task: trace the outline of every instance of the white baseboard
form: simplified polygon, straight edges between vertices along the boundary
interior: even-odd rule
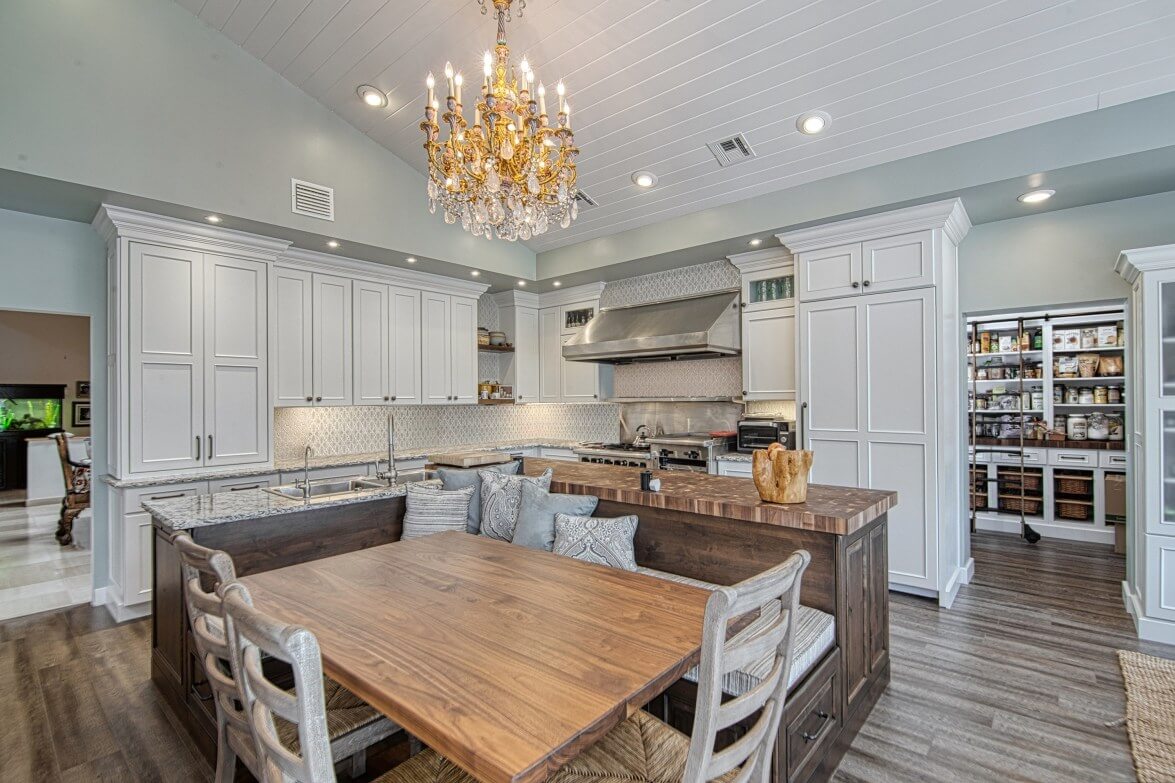
[[[151,609],[151,603],[146,603],[126,606],[113,602],[106,602],[106,608],[114,620],[120,623],[149,616]]]
[[[940,607],[947,609],[951,608],[961,586],[970,583],[974,573],[974,558],[969,558],[966,564],[958,568],[952,573],[943,590],[938,593],[938,600]]]
[[[1045,538],[1049,538],[1105,544],[1114,544],[1114,531],[1112,527],[1100,529],[1096,528],[1084,529],[1061,525],[1029,520],[1028,524]],[[978,530],[1016,534],[1020,534],[1020,523],[1018,519],[1001,519],[989,517],[976,516],[976,526]]]
[[[1142,640],[1167,644],[1175,645],[1175,622],[1161,620],[1145,616],[1142,610],[1141,598],[1130,586],[1127,581],[1123,580],[1122,585],[1123,602],[1134,623],[1138,637]]]
[[[95,607],[104,606],[107,602],[107,598],[108,588],[103,587],[93,589],[90,605]]]
[[[975,562],[973,557],[968,559],[963,568],[964,572],[962,579],[962,584],[970,584],[974,577],[975,567]]]
[[[890,581],[887,588],[892,592],[898,592],[937,600],[939,595],[938,591],[904,585]]]

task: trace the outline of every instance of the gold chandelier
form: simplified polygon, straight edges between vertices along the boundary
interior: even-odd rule
[[[561,80],[556,87],[557,113],[554,127],[547,115],[546,90],[524,58],[516,71],[510,64],[505,27],[511,16],[511,0],[490,0],[497,18],[497,42],[493,54],[486,50],[483,66],[484,78],[469,127],[463,115],[462,92],[464,77],[447,62],[444,71],[448,93],[440,121],[448,126],[448,138],[442,141],[433,73],[428,73],[425,119],[420,125],[426,136],[425,146],[429,164],[428,196],[430,213],[442,207],[446,224],[461,221],[462,227],[476,236],[524,241],[546,232],[553,223],[565,228],[577,217],[576,154],[565,89]],[[484,15],[487,0],[479,0]],[[519,0],[519,16],[526,0]]]

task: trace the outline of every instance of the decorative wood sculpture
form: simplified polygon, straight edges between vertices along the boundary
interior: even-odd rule
[[[808,488],[808,478],[813,458],[813,452],[806,450],[789,451],[776,442],[768,450],[756,450],[753,454],[753,478],[760,496],[764,501],[785,504],[805,502]]]

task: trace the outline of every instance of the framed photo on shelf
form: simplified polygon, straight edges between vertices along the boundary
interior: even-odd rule
[[[73,426],[84,426],[89,427],[91,424],[91,404],[87,401],[78,401],[74,400],[72,404],[72,420]]]
[[[91,388],[91,384],[89,380],[80,380],[76,382],[76,396],[79,398],[83,398],[87,399],[92,395],[90,394]]]

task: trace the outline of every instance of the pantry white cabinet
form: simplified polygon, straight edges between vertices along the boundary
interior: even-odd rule
[[[568,361],[563,358],[562,348],[599,310],[599,296],[603,288],[602,283],[540,295],[538,316],[539,380],[539,402],[592,403],[607,399],[612,393],[613,367],[607,364]]]
[[[729,260],[738,268],[741,276],[742,396],[744,400],[795,400],[797,391],[797,319],[794,294],[794,266],[791,255],[779,248],[730,256]]]
[[[968,581],[972,570],[962,488],[963,434],[958,304],[955,277],[957,247],[971,226],[960,201],[953,200],[778,235],[785,249],[795,257],[797,270],[799,367],[798,442],[814,452],[812,482],[897,491],[897,505],[888,512],[890,588],[936,598],[949,607],[960,585]]]
[[[477,402],[477,299],[424,292],[421,302],[422,399],[427,404],[468,404]]]
[[[1128,371],[1133,379],[1133,417],[1128,420],[1133,478],[1128,499],[1127,579],[1122,590],[1140,638],[1175,645],[1175,244],[1124,251],[1117,261],[1116,270],[1132,287],[1131,301],[1132,329],[1128,336]]]

